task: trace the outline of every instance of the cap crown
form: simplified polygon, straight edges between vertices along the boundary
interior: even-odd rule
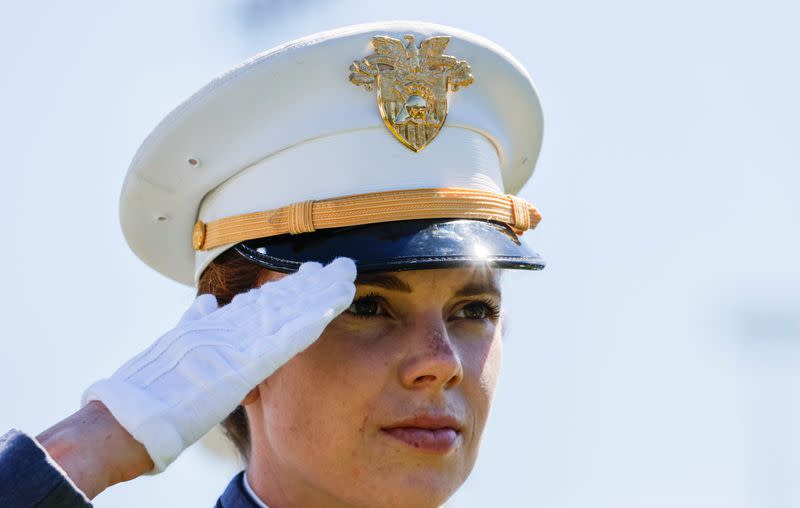
[[[170,278],[191,286],[208,263],[229,245],[198,253],[191,247],[194,222],[282,207],[294,202],[370,192],[428,187],[460,187],[516,193],[531,174],[541,143],[542,115],[535,89],[526,72],[508,53],[486,39],[449,27],[418,22],[390,22],[353,26],[308,36],[258,55],[212,81],[169,114],[145,140],[132,161],[121,194],[120,213],[123,232],[131,248],[146,263]],[[374,99],[350,81],[348,65],[375,52],[374,39],[383,36],[405,41],[411,35],[417,42],[449,36],[445,53],[469,64],[474,83],[445,95],[448,111],[437,132],[417,154],[407,148],[388,130]],[[431,104],[424,94],[408,94],[408,106],[420,108]],[[407,121],[395,114],[394,123]]]

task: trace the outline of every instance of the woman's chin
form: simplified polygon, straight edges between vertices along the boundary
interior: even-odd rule
[[[465,481],[471,469],[471,465],[464,464],[464,457],[459,457],[458,450],[446,455],[414,449],[395,455],[391,461],[367,474],[368,481],[373,481],[375,486],[374,490],[381,492],[384,499],[397,501],[396,503],[388,502],[385,506],[422,507],[438,507],[445,503]]]
[[[380,490],[381,494],[377,499],[383,499],[380,505],[371,504],[368,506],[380,506],[384,508],[434,508],[442,506],[453,495],[466,478],[455,478],[451,475],[433,471],[417,470],[393,474],[383,480],[376,490]],[[372,498],[372,503],[377,498]]]

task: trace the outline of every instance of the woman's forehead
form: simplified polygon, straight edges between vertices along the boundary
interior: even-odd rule
[[[413,293],[417,290],[429,289],[435,287],[439,289],[446,289],[461,295],[492,293],[501,295],[500,282],[500,276],[501,270],[482,265],[460,267],[419,270],[392,271],[361,274],[357,277],[355,283],[360,286],[369,286],[402,293]]]

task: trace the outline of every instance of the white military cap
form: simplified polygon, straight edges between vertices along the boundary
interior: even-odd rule
[[[275,270],[292,271],[304,260],[327,261],[342,254],[355,259],[360,272],[453,266],[480,261],[508,268],[541,269],[543,260],[517,237],[540,220],[537,209],[515,195],[532,173],[542,138],[542,112],[532,81],[519,63],[503,49],[481,37],[449,27],[419,22],[385,22],[348,27],[311,35],[260,54],[211,81],[164,118],[142,144],[131,163],[121,193],[120,214],[124,236],[136,255],[157,271],[183,284],[194,285],[206,266],[219,254],[232,247],[251,261]]]

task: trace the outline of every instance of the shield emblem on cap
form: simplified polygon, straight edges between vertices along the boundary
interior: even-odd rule
[[[448,110],[447,93],[469,85],[474,81],[469,64],[452,56],[443,54],[451,38],[446,36],[438,36],[425,39],[417,47],[414,35],[405,35],[406,44],[399,40],[388,36],[375,36],[372,41],[375,52],[361,60],[353,62],[349,79],[354,84],[369,90],[376,89],[379,113],[391,133],[407,147],[416,152],[420,151],[436,137],[444,123]]]

